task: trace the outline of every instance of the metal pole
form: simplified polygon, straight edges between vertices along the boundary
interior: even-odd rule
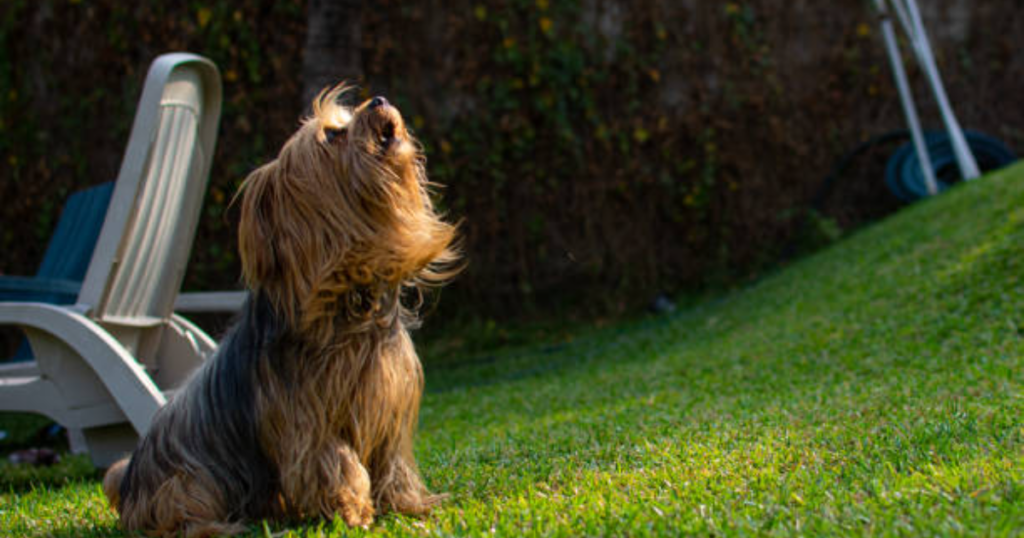
[[[950,104],[939,74],[916,0],[892,0],[896,2],[904,1],[909,17],[909,21],[912,30],[911,37],[914,48],[921,66],[924,71],[937,102],[954,150],[955,156],[963,178],[967,180],[975,179],[980,176],[980,170]]]
[[[880,24],[887,51],[892,67],[894,79],[900,96],[903,108],[911,133],[913,142],[929,195],[934,195],[938,193],[938,187],[923,134],[916,108],[899,51],[891,17],[884,0],[873,0],[880,14]]]

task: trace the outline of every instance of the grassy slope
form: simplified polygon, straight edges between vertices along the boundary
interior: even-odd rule
[[[754,286],[665,318],[641,320],[576,336],[572,341],[499,350],[493,357],[458,360],[427,357],[429,393],[424,400],[418,451],[423,472],[433,488],[453,494],[443,508],[426,520],[385,516],[368,533],[459,535],[703,534],[1012,535],[1024,525],[1024,164],[916,206]],[[95,479],[27,488],[14,484],[0,498],[0,534],[116,535]],[[299,535],[316,535],[317,526],[292,529]],[[322,530],[344,535],[343,528],[326,524]]]

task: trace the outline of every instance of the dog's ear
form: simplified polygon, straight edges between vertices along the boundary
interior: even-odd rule
[[[240,191],[241,201],[241,213],[238,231],[238,241],[244,279],[248,287],[255,289],[261,288],[279,278],[281,270],[275,250],[275,212],[273,206],[276,202],[278,187],[274,179],[279,168],[277,161],[273,161],[252,172],[245,181]]]

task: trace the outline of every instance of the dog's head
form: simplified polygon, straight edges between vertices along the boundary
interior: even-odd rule
[[[283,147],[276,159],[253,172],[242,187],[239,245],[244,277],[249,288],[267,297],[295,328],[306,329],[324,317],[337,315],[347,304],[369,316],[382,305],[372,303],[383,291],[439,283],[452,274],[457,255],[452,247],[456,227],[444,221],[432,205],[421,146],[411,135],[399,111],[382,97],[374,97],[353,108],[339,103],[346,89],[341,86],[323,91],[313,103],[313,113]]]

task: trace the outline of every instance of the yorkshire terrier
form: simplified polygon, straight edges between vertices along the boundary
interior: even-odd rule
[[[132,455],[109,469],[102,486],[124,530],[193,538],[241,532],[257,520],[295,521],[310,518],[342,518],[349,526],[367,526],[380,513],[426,514],[442,498],[425,488],[413,456],[413,441],[423,384],[422,368],[409,336],[425,287],[441,284],[458,271],[454,227],[433,208],[421,147],[410,134],[398,110],[380,96],[353,107],[341,105],[343,86],[322,92],[313,104],[313,113],[283,147],[276,159],[252,172],[240,191],[239,252],[249,297],[240,316],[215,353],[157,415]]]

